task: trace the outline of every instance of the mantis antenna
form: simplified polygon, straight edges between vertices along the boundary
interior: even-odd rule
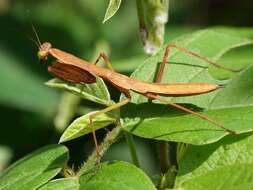
[[[41,45],[41,43],[37,32],[31,20],[31,23],[32,29],[34,33],[37,40],[36,44],[40,47]],[[34,39],[34,41],[35,41],[35,40]]]

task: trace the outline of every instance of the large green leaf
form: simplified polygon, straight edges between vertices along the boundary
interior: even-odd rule
[[[212,99],[212,100],[208,106],[208,109],[212,109],[213,110],[225,108],[241,107],[252,106],[253,104],[253,90],[252,86],[253,82],[253,66],[250,66],[243,71],[239,73],[230,80],[226,87],[219,91],[217,93]],[[233,118],[230,119],[233,120]]]
[[[215,142],[229,133],[211,123],[194,116],[174,110],[169,111],[167,106],[159,104],[155,100],[156,106],[145,102],[148,101],[139,95],[133,94],[133,104],[122,108],[121,115],[125,120],[124,128],[131,133],[142,137],[160,140],[182,142],[194,144],[205,144]],[[243,71],[238,73],[231,79],[224,82],[226,86],[214,92],[203,95],[199,95],[191,97],[179,98],[167,98],[167,100],[182,103],[190,103],[206,109],[203,110],[190,106],[195,111],[202,111],[201,113],[221,124],[226,128],[231,129],[239,133],[248,132],[253,130],[252,122],[253,106],[253,100],[251,87],[253,83],[253,67],[249,67]],[[228,34],[221,33],[211,30],[205,30],[200,32],[195,33],[191,36],[185,37],[178,39],[178,44],[185,44],[184,46],[194,49],[193,45],[202,52],[201,54],[208,55],[211,59],[216,60],[225,52],[231,48],[240,45],[252,42],[246,39]],[[174,64],[168,65],[169,69],[164,76],[164,81],[172,82],[191,82],[195,81],[210,82],[221,82],[212,78],[208,73],[206,69],[206,63],[200,61],[195,58],[186,58],[185,55],[178,55],[173,51],[170,57],[176,62],[186,63],[184,65],[178,64]],[[145,62],[148,66],[143,65],[132,75],[139,78],[152,79],[155,73],[151,69],[157,62],[163,51],[152,57]],[[218,38],[223,46],[217,45],[207,46],[214,38]],[[187,73],[187,76],[183,75],[183,72]],[[196,62],[197,65],[192,65]],[[188,72],[185,71],[190,68]]]
[[[52,178],[60,172],[66,163],[68,159],[68,149],[61,145],[52,145],[40,149],[32,153],[15,163],[6,170],[0,177],[0,190],[19,190],[21,189],[28,190],[37,188]]]
[[[130,190],[134,189],[143,190],[154,190],[156,189],[154,185],[150,179],[148,178],[144,172],[135,166],[129,163],[121,161],[112,161],[114,162],[110,162],[102,163],[97,170],[98,171],[91,171],[87,174],[83,174],[80,178],[80,190],[95,190],[99,189],[108,190]]]
[[[106,105],[110,105],[112,102],[110,99],[110,95],[108,91],[106,86],[101,78],[96,78],[97,82],[93,84],[79,84],[67,83],[58,79],[52,79],[45,84],[51,87],[52,87],[66,90],[78,95],[83,98],[97,103]]]
[[[59,179],[53,180],[49,182],[37,190],[79,190],[79,182],[77,178],[61,178],[63,179]]]
[[[253,28],[251,27],[229,27],[219,26],[217,27],[218,26],[214,27],[215,30],[219,32],[230,33],[230,34],[240,36],[249,38],[253,39]]]
[[[144,105],[136,106],[127,107],[128,111],[126,112],[132,111],[131,116],[124,113],[124,117],[128,120],[124,126],[124,129],[133,134],[141,137],[159,140],[181,142],[200,145],[205,144],[211,143],[217,141],[229,133],[216,126],[211,124],[207,121],[202,121],[201,119],[191,115],[182,113],[180,114],[174,110],[174,112],[170,111],[164,111],[170,109],[170,108],[163,105]],[[232,108],[208,111],[202,113],[210,118],[215,119],[219,123],[224,124],[224,127],[233,130],[237,132],[237,134],[246,132],[253,131],[253,125],[252,127],[253,119],[252,117],[253,113],[253,105],[248,107]],[[148,114],[146,110],[151,110],[157,114]],[[149,115],[145,118],[143,114]],[[138,109],[138,112],[133,110]],[[138,117],[143,118],[138,120]],[[142,112],[142,114],[138,114],[138,113]],[[132,121],[135,119],[135,122]],[[131,122],[129,121],[131,118]]]
[[[252,45],[249,45],[233,49],[224,55],[218,62],[218,63],[227,67],[230,67],[230,65],[233,65],[233,68],[239,70],[251,65],[252,63],[252,57],[253,47]],[[224,71],[226,70],[219,69],[215,67],[209,67],[209,72],[210,72],[212,76],[221,80],[224,80],[232,77],[235,73]]]
[[[211,145],[201,146],[192,146],[188,148],[187,152],[184,157],[179,164],[179,170],[178,175],[176,179],[175,189],[195,190],[202,189],[206,189],[208,184],[208,189],[224,189],[228,190],[243,189],[252,189],[253,185],[253,169],[252,171],[253,163],[253,136],[248,134],[238,136],[234,136],[226,137],[221,141]]]
[[[205,144],[217,141],[229,133],[208,122],[189,114],[181,113],[174,109],[170,109],[167,105],[145,103],[137,105],[129,105],[121,110],[121,116],[125,118],[125,125],[124,129],[134,134],[142,137],[154,139],[189,143],[192,144]],[[252,66],[235,76],[227,86],[219,91],[213,99],[209,106],[210,109],[201,113],[215,120],[219,123],[224,125],[225,128],[231,129],[239,133],[248,132],[253,130],[252,122],[253,123],[252,117],[253,111],[253,95],[252,90],[253,79],[252,75],[253,71],[253,66]]]

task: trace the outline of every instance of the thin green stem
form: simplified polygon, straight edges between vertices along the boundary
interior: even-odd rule
[[[138,167],[140,167],[140,165],[137,154],[136,149],[136,148],[133,137],[130,133],[124,132],[125,137],[130,150],[131,157],[134,164]]]
[[[99,145],[99,148],[100,152],[99,152],[101,157],[106,153],[109,148],[118,138],[121,135],[122,129],[120,122],[118,122],[116,127],[106,135],[103,142]],[[97,163],[98,160],[96,151],[93,151],[93,152],[89,157],[85,163],[84,162],[77,174],[77,176],[80,176],[85,173],[89,171],[98,164]]]

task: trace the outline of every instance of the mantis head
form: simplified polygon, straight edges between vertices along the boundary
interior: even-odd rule
[[[50,50],[52,47],[52,45],[48,42],[44,42],[39,48],[39,50],[37,54],[39,59],[39,60],[44,61],[42,60],[46,60]]]

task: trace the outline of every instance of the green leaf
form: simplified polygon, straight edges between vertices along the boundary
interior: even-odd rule
[[[195,116],[181,112],[178,112],[174,107],[173,109],[163,104],[144,103],[137,105],[131,104],[122,109],[121,116],[125,118],[125,122],[124,129],[138,136],[159,140],[174,141],[200,145],[211,143],[217,141],[229,133],[214,125]],[[210,103],[209,106],[210,110],[207,109],[201,113],[213,119],[217,122],[224,125],[224,127],[235,131],[238,133],[245,133],[253,130],[252,125],[253,120],[252,116],[253,112],[253,92],[251,87],[253,83],[253,66],[252,66],[235,76],[227,86],[219,91]],[[195,108],[195,112],[200,110]],[[129,122],[129,121],[137,120],[134,122]],[[138,120],[135,118],[143,118]]]
[[[110,19],[118,10],[121,4],[121,0],[110,0],[109,4],[107,8],[103,22],[104,23]]]
[[[62,168],[66,163],[68,159],[68,149],[61,145],[52,145],[40,149],[32,153],[15,163],[4,172],[0,177],[0,190],[18,190],[23,189],[28,190],[37,188],[52,178],[60,172]]]
[[[252,106],[253,104],[253,90],[252,86],[253,82],[253,65],[252,65],[232,78],[226,86],[226,87],[219,91],[217,93],[213,98],[209,105],[208,104],[208,109],[217,110],[215,109],[229,108],[236,107],[240,108],[241,107]]]
[[[252,45],[248,46],[250,45],[246,46],[245,46],[238,48],[233,49],[224,55],[218,62],[218,63],[227,67],[230,67],[230,65],[233,65],[233,68],[237,69],[235,70],[240,70],[249,66],[252,65],[252,55],[253,47]],[[211,75],[220,80],[223,80],[231,78],[235,73],[225,71],[212,66],[212,67],[209,68],[209,73],[210,71]]]
[[[208,189],[218,189],[223,187],[227,190],[246,189],[252,189],[253,185],[252,179],[253,177],[253,136],[249,134],[238,136],[234,136],[226,137],[221,141],[211,145],[201,146],[192,146],[188,149],[186,154],[179,164],[179,171],[178,175],[176,179],[175,189],[196,190],[201,189],[205,189],[208,183]]]
[[[173,141],[201,145],[215,142],[227,135],[228,133],[210,122],[203,120],[193,115],[187,114],[171,108],[163,104],[159,104],[155,100],[153,104],[145,102],[148,101],[139,95],[133,94],[133,104],[123,107],[121,111],[121,115],[124,119],[124,129],[133,134],[139,136],[158,140]],[[252,66],[237,74],[229,80],[224,82],[226,86],[214,92],[203,95],[199,95],[190,97],[170,98],[165,98],[169,101],[192,104],[206,109],[197,108],[192,105],[189,107],[195,111],[202,111],[201,114],[206,115],[217,123],[222,124],[225,128],[233,130],[239,133],[245,133],[253,130],[252,126],[253,102],[253,93],[251,89],[253,82],[253,66]],[[194,49],[194,46],[203,51],[206,55],[210,54],[210,58],[217,60],[222,54],[230,49],[230,48],[244,44],[251,43],[251,41],[243,38],[229,35],[230,34],[219,33],[212,30],[205,30],[193,34],[192,36],[184,37],[177,41],[177,44],[185,44],[184,46]],[[195,58],[187,57],[180,54],[178,57],[173,50],[170,57],[177,62],[185,63],[184,65],[178,64],[174,64],[168,65],[169,69],[165,71],[164,80],[166,83],[187,82],[199,81],[204,82],[221,82],[214,79],[209,75],[205,67],[207,63],[200,61]],[[147,80],[153,78],[154,71],[149,69],[157,63],[155,61],[163,51],[152,57],[144,63],[150,66],[142,66],[132,75]],[[216,37],[222,45],[207,46]],[[195,62],[198,66],[192,66]],[[183,75],[184,71],[188,76]],[[189,66],[186,64],[193,64]],[[189,72],[187,71],[190,66]],[[153,60],[155,63],[151,62]]]
[[[171,141],[180,142],[199,145],[212,143],[219,140],[229,133],[216,126],[206,121],[203,121],[199,118],[195,116],[188,114],[181,113],[181,114],[174,110],[174,114],[172,111],[164,111],[174,108],[166,107],[163,105],[144,105],[136,106],[136,104],[134,109],[132,109],[128,106],[126,112],[133,112],[130,114],[135,115],[133,119],[137,117],[143,118],[138,122],[129,124],[129,123],[124,124],[124,129],[133,134],[141,137],[159,140]],[[230,108],[217,110],[207,111],[201,112],[210,118],[215,119],[219,123],[224,124],[224,127],[236,131],[238,134],[253,131],[252,125],[253,121],[252,115],[253,113],[253,105],[248,107]],[[146,110],[151,110],[161,114],[149,114],[146,118],[137,113],[143,112],[141,114],[148,114]],[[131,116],[124,113],[124,117],[128,119],[132,119]],[[138,109],[138,112],[134,111],[136,109]]]
[[[91,190],[95,189],[112,190],[131,190],[135,189],[142,190],[154,190],[156,189],[154,185],[144,172],[135,166],[129,163],[121,161],[116,161],[112,162],[108,162],[102,163],[98,169],[98,170],[95,175],[92,171],[87,174],[82,175],[80,178],[80,190]]]
[[[59,179],[53,180],[46,184],[37,190],[71,190],[69,189],[74,190],[79,190],[79,182],[77,178],[61,178],[63,179]]]
[[[253,28],[251,27],[229,27],[217,26],[219,27],[214,27],[215,30],[219,32],[228,33],[233,34],[231,35],[243,36],[241,37],[251,38],[252,40],[253,36]]]
[[[101,104],[105,105],[109,105],[113,102],[110,99],[110,95],[105,84],[102,79],[97,77],[97,79],[96,77],[97,82],[93,84],[79,84],[67,83],[58,79],[52,79],[45,84],[51,87],[67,90],[85,99]]]
[[[59,141],[60,143],[68,141],[79,137],[92,132],[93,129],[97,130],[101,128],[105,127],[111,124],[116,122],[117,117],[118,119],[118,114],[117,112],[115,116],[115,113],[110,112],[105,114],[101,114],[93,118],[92,122],[92,126],[90,126],[89,116],[94,113],[99,112],[97,111],[93,112],[91,112],[83,116],[78,118],[72,122],[62,135]]]

